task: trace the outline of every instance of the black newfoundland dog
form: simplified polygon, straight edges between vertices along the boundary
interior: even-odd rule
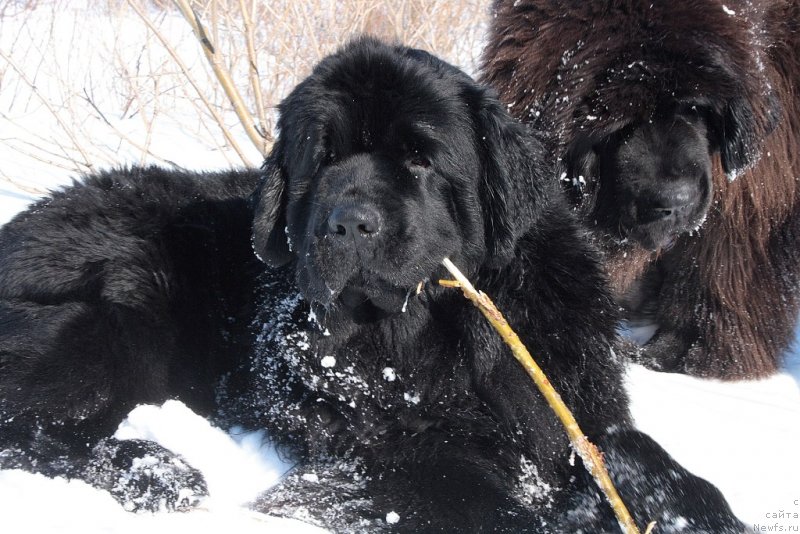
[[[609,254],[608,265],[616,295],[633,323],[654,323],[660,328],[641,353],[643,362],[660,369],[726,379],[753,378],[775,373],[790,342],[800,307],[798,296],[800,265],[800,160],[797,156],[800,134],[800,0],[704,0],[700,1],[604,0],[500,0],[495,3],[489,42],[484,55],[483,80],[494,86],[514,116],[552,134],[546,145],[563,161],[562,182],[582,215]]]
[[[196,175],[150,168],[93,175],[24,211],[0,231],[0,432],[2,465],[82,478],[109,491],[131,508],[182,507],[206,492],[200,473],[154,443],[109,439],[120,419],[137,403],[157,403],[174,396],[221,422],[263,427],[298,463],[297,469],[253,505],[264,512],[303,518],[337,531],[468,532],[615,532],[618,526],[544,400],[482,317],[457,291],[436,286],[448,256],[493,297],[532,350],[592,440],[601,447],[621,493],[641,526],[655,519],[662,532],[739,532],[743,530],[716,488],[688,473],[646,436],[632,428],[613,344],[617,319],[597,258],[548,174],[539,142],[509,116],[493,95],[457,69],[421,51],[386,45],[365,37],[322,61],[280,106],[279,138],[262,171]]]

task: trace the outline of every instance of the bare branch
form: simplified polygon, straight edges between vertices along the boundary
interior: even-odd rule
[[[267,126],[266,114],[263,99],[263,92],[257,62],[257,56],[255,48],[255,32],[252,17],[255,10],[255,1],[251,2],[251,8],[249,11],[245,4],[245,0],[239,0],[240,7],[242,14],[245,31],[245,37],[249,69],[248,74],[256,105],[256,111],[258,116],[260,133],[264,139],[264,145],[261,152],[267,153],[270,147],[274,142],[273,136]]]
[[[28,86],[30,90],[47,109],[55,119],[73,144],[73,147],[79,152],[83,159],[83,162],[72,159],[74,164],[90,169],[91,167],[90,159],[83,149],[81,144],[74,134],[72,130],[62,119],[60,115],[55,109],[50,101],[41,95],[34,82],[29,79],[25,73],[13,60],[13,59],[0,49],[0,58],[4,59],[7,63]]]
[[[209,112],[213,117],[227,141],[232,146],[246,166],[251,167],[254,165],[244,152],[227,127],[222,117],[206,97],[187,67],[175,50],[159,29],[155,27],[152,22],[135,2],[134,0],[127,0],[129,6],[132,8],[159,40],[179,67],[186,79],[193,87]]]
[[[264,137],[255,129],[255,124],[227,70],[224,66],[220,55],[213,45],[197,15],[191,8],[186,0],[174,0],[184,17],[191,26],[195,35],[200,42],[203,51],[213,71],[229,99],[240,121],[252,143],[266,156],[265,147],[271,147],[271,143],[265,143]]]

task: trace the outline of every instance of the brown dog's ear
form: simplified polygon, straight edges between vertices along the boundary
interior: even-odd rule
[[[710,126],[719,148],[724,171],[731,179],[755,163],[760,155],[760,150],[764,140],[778,125],[782,113],[780,104],[772,91],[759,98],[762,102],[761,109],[756,110],[746,98],[742,97],[733,99],[727,103],[716,119],[712,118]]]
[[[513,119],[490,91],[482,90],[477,114],[478,142],[483,153],[484,174],[480,189],[488,253],[487,262],[490,267],[502,267],[514,258],[517,240],[537,223],[537,218],[542,211],[546,192],[547,180],[551,179],[552,169],[546,165],[541,143],[526,127]]]
[[[253,195],[252,200],[254,207],[254,218],[252,228],[252,246],[257,256],[268,265],[275,267],[281,266],[292,260],[292,255],[285,232],[286,222],[286,178],[282,163],[282,147],[279,141],[263,165],[264,177],[260,185]]]

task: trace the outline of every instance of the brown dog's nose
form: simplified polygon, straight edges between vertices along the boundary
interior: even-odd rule
[[[335,207],[331,213],[327,221],[329,233],[338,236],[350,236],[356,239],[364,239],[373,236],[379,232],[381,228],[381,217],[377,210],[371,207],[363,205],[345,205]]]
[[[640,225],[672,217],[680,219],[693,209],[701,195],[698,187],[694,180],[681,180],[670,183],[662,183],[661,189],[643,192],[637,202],[637,221]]]

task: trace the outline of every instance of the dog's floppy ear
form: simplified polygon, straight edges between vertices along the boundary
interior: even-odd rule
[[[292,257],[285,231],[286,221],[286,178],[282,163],[282,144],[278,141],[263,165],[264,177],[260,185],[254,193],[252,199],[254,206],[254,217],[252,229],[252,246],[257,256],[268,265],[276,267],[289,263]]]
[[[742,97],[732,99],[727,103],[716,121],[712,120],[711,128],[716,135],[724,171],[731,178],[740,173],[756,162],[764,139],[774,130],[780,120],[781,112],[780,104],[772,91],[762,97],[764,102],[763,109],[756,111],[748,100]]]
[[[521,124],[511,118],[491,91],[482,89],[477,113],[478,141],[483,152],[484,173],[480,189],[488,253],[487,262],[490,267],[501,267],[513,259],[517,240],[536,224],[538,215],[543,209],[546,180],[550,178],[550,169],[546,166],[541,143]]]

